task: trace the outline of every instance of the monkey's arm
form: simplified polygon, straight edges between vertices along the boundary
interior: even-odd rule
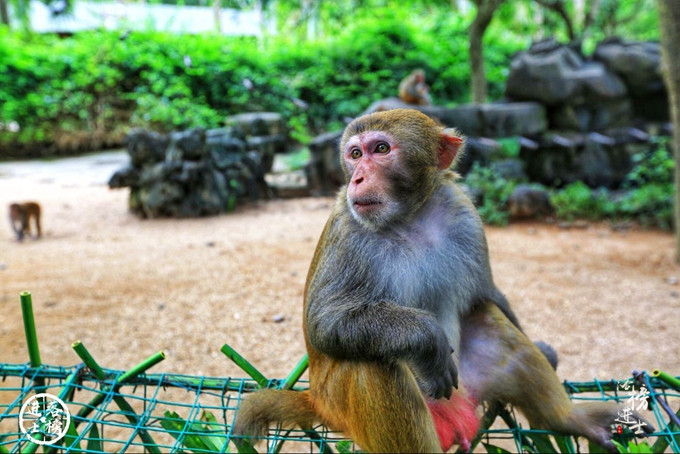
[[[307,305],[306,323],[308,339],[312,347],[336,359],[396,362],[403,359],[411,365],[425,392],[435,398],[450,397],[453,386],[457,387],[457,370],[451,354],[452,350],[445,334],[433,316],[426,312],[385,302],[365,303],[355,296],[348,295],[343,298],[336,297],[322,302],[313,298],[309,299]]]

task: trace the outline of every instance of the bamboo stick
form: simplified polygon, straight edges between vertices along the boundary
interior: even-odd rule
[[[658,369],[654,369],[652,372],[652,376],[659,379],[671,387],[679,391],[680,391],[680,380],[677,378],[669,374]]]
[[[41,360],[33,312],[31,293],[27,291],[23,291],[20,296],[25,333],[31,366],[35,368],[40,367],[42,363]]]
[[[297,382],[308,367],[308,356],[306,353],[301,360],[291,373],[286,379],[280,387],[280,389],[288,390],[292,389]]]
[[[224,354],[245,372],[257,382],[260,388],[265,388],[269,385],[269,380],[250,363],[227,344],[224,344],[220,351]]]

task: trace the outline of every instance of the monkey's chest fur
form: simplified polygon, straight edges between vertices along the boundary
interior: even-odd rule
[[[351,218],[344,219],[336,228],[354,231],[349,235],[339,236],[335,254],[325,257],[328,265],[313,287],[328,295],[349,291],[359,295],[368,304],[385,302],[402,306],[421,309],[432,313],[446,333],[454,348],[458,346],[460,314],[472,306],[472,301],[482,300],[493,286],[486,245],[482,225],[476,216],[462,215],[458,216],[445,204],[437,204],[431,209],[424,209],[422,215],[408,223],[385,231],[374,232],[363,229]],[[471,231],[478,234],[470,235]]]

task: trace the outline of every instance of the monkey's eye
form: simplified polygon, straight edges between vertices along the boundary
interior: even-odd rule
[[[359,159],[361,156],[362,158],[362,153],[360,149],[358,148],[353,148],[350,152],[352,159]]]
[[[378,153],[384,154],[389,152],[390,150],[390,148],[388,144],[384,142],[379,142],[381,143],[378,143],[375,149],[375,152]]]

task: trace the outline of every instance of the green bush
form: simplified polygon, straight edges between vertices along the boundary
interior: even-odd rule
[[[673,226],[673,211],[674,189],[673,174],[675,165],[671,151],[670,138],[659,138],[656,147],[646,153],[641,153],[633,157],[637,164],[627,177],[624,187],[627,191],[617,205],[618,209],[617,214],[621,217],[635,219],[642,225],[646,227],[657,227],[667,230],[671,230]]]
[[[342,128],[346,119],[358,115],[376,100],[396,95],[399,81],[417,66],[425,69],[433,98],[438,105],[468,102],[469,76],[467,29],[470,18],[439,10],[423,17],[414,16],[407,9],[379,8],[355,19],[351,24],[318,41],[302,41],[283,34],[259,42],[254,38],[237,38],[211,34],[197,35],[175,35],[157,32],[83,32],[63,39],[53,35],[14,33],[0,26],[0,124],[15,122],[21,127],[17,133],[0,127],[0,155],[60,151],[73,152],[84,147],[120,142],[126,131],[137,126],[163,131],[200,126],[207,128],[220,126],[225,116],[248,111],[276,111],[283,115],[294,138],[304,143],[318,133]],[[510,56],[527,45],[526,38],[490,32],[487,43],[489,57],[488,74],[491,92],[500,98]]]
[[[555,209],[555,213],[558,218],[567,220],[582,219],[589,219],[593,220],[600,219],[609,215],[612,213],[612,202],[609,201],[607,190],[600,190],[594,191],[583,182],[578,181],[567,185],[563,188],[555,193],[551,198],[551,203]]]
[[[465,184],[470,188],[472,193],[479,193],[480,197],[477,204],[477,209],[482,219],[486,224],[503,226],[508,224],[509,218],[509,214],[507,210],[507,203],[508,199],[516,187],[518,182],[506,179],[500,176],[489,167],[483,167],[479,163],[475,163],[470,171],[465,177]]]
[[[581,182],[569,184],[554,194],[551,199],[558,218],[569,220],[580,218],[595,220],[606,219],[634,221],[645,227],[656,227],[668,230],[673,228],[673,178],[674,162],[670,151],[669,138],[660,138],[651,150],[634,156],[635,167],[627,176],[620,192],[612,193],[604,189],[593,190]]]

